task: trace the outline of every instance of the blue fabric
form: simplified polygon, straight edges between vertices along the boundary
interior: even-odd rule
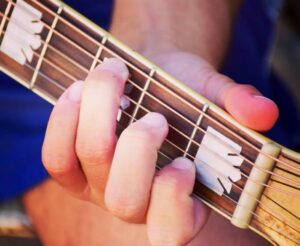
[[[7,199],[20,194],[47,178],[47,174],[42,165],[40,152],[47,121],[52,107],[37,96],[28,91],[6,76],[1,73],[0,78],[0,154],[0,201]],[[224,66],[223,72],[239,82],[244,83],[251,83],[262,91],[265,95],[269,96],[279,102],[282,111],[287,112],[295,105],[287,99],[288,95],[275,77],[270,73],[267,62],[270,44],[273,37],[273,22],[276,17],[276,9],[267,7],[265,3],[269,0],[247,0],[243,6],[237,20],[229,53]],[[64,1],[103,27],[108,28],[112,5],[111,0],[98,0],[93,1],[79,0],[74,1],[66,0]],[[275,129],[269,133],[272,138],[290,146],[295,143],[296,137],[292,138],[292,133],[298,132],[299,120],[295,122],[288,114],[283,114]]]
[[[290,94],[280,81],[269,68],[269,55],[274,35],[275,23],[282,1],[258,0],[249,0],[245,1],[237,18],[229,51],[222,72],[232,78],[239,83],[245,83],[254,85],[257,88],[266,96],[274,100],[278,105],[280,112],[279,120],[272,130],[267,133],[266,135],[285,146],[292,148],[300,143],[300,127],[299,129],[300,118],[296,105]],[[289,113],[294,111],[294,114]]]

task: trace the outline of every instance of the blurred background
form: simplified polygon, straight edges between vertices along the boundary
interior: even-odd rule
[[[284,10],[282,13],[281,18],[278,24],[278,34],[276,42],[274,48],[273,56],[271,58],[272,65],[275,71],[280,78],[285,82],[295,98],[300,108],[300,0],[287,0],[285,3]]]
[[[300,114],[300,0],[286,0],[284,8],[278,26],[277,36],[273,52],[271,58],[271,63],[273,68],[276,73],[287,85],[299,106],[298,114]],[[37,246],[41,245],[38,239],[34,238],[17,238],[1,237],[0,235],[0,246]],[[10,204],[5,206],[0,207],[0,226],[1,224],[1,216],[7,216],[7,207],[12,208],[16,208]],[[6,210],[6,214],[4,214],[3,210]]]

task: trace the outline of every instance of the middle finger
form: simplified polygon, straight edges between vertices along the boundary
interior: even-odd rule
[[[86,80],[83,91],[79,122],[77,134],[76,151],[89,184],[89,191],[92,198],[99,198],[98,193],[103,190],[106,182],[115,146],[116,139],[115,132],[117,115],[120,103],[120,99],[124,91],[124,86],[128,76],[128,71],[125,65],[119,60],[114,58],[106,60],[91,73]]]

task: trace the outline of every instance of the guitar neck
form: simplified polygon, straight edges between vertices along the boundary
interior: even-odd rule
[[[263,230],[261,224],[265,225],[265,218],[257,218],[256,213],[260,206],[264,191],[273,176],[273,168],[280,164],[278,157],[282,156],[282,147],[267,138],[240,125],[221,109],[186,86],[94,24],[69,7],[56,0],[44,0],[40,1],[32,0],[22,1],[0,0],[1,16],[0,27],[1,33],[0,60],[1,70],[37,94],[53,104],[68,87],[76,80],[84,80],[89,72],[106,58],[115,57],[121,59],[128,67],[131,75],[127,83],[129,89],[126,93],[130,101],[130,106],[120,110],[118,122],[118,133],[148,112],[155,111],[164,114],[168,120],[170,131],[165,142],[159,152],[158,163],[159,167],[166,165],[173,159],[180,156],[184,156],[194,161],[198,171],[194,194],[209,206],[227,218],[238,227],[245,228],[249,227],[275,241],[284,240],[295,242],[299,239],[299,232],[283,239],[273,236],[277,231],[268,224],[268,230]],[[291,161],[299,168],[299,156]],[[22,25],[22,21],[29,19],[30,25]]]

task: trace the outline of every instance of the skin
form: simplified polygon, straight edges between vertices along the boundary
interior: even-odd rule
[[[190,196],[195,180],[195,167],[191,162],[183,158],[177,159],[161,170],[155,173],[156,153],[169,131],[165,117],[157,113],[150,113],[124,130],[118,140],[115,135],[116,117],[128,72],[124,64],[116,59],[109,59],[90,73],[84,84],[80,81],[75,83],[62,95],[54,109],[49,121],[42,152],[44,165],[52,177],[63,189],[52,181],[48,181],[28,193],[24,197],[24,203],[45,245],[149,245],[198,245],[202,243],[240,245],[249,245],[255,241],[256,245],[265,245],[264,241],[248,231],[240,231],[213,213],[208,222],[209,210],[199,201]],[[248,85],[240,85],[218,72],[224,58],[230,35],[231,26],[240,3],[239,1],[211,1],[195,0],[191,1],[175,0],[171,1],[153,0],[117,0],[112,25],[112,33],[179,79],[230,113],[236,120],[253,129],[263,131],[270,129],[278,118],[278,110],[274,102],[261,96],[260,92]]]

